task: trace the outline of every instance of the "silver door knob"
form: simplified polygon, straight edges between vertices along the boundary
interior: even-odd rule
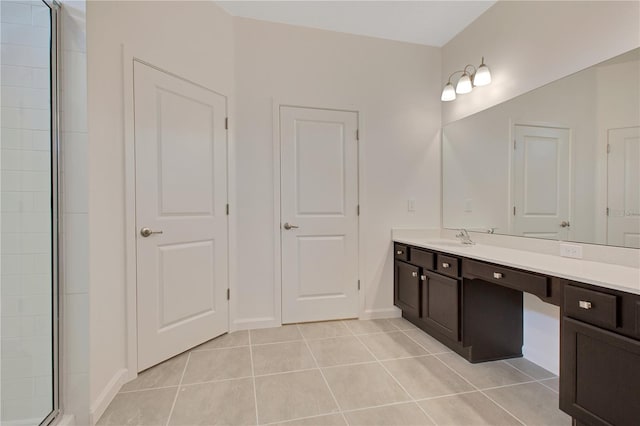
[[[283,226],[284,229],[287,230],[295,229],[299,228],[298,226],[289,224],[287,221]]]
[[[570,227],[570,222],[568,221],[563,221],[560,223],[560,227],[567,228],[565,227]]]
[[[149,228],[145,227],[143,228],[141,228],[140,232],[141,236],[146,238],[147,237],[151,236],[153,234],[163,234],[163,232],[162,230],[158,231],[154,231]]]

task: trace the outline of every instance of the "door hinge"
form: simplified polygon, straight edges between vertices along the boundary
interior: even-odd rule
[[[228,288],[226,293],[227,299],[228,300],[230,300],[230,289]]]
[[[361,284],[359,279],[357,283],[358,287],[358,290],[362,289],[361,288]]]
[[[226,215],[229,215],[230,211],[230,209],[229,204],[226,204]]]
[[[606,216],[609,216],[610,214],[610,210],[608,206],[606,209]]]
[[[358,203],[357,208],[357,216],[361,215],[360,214],[360,206]]]
[[[513,214],[515,217],[516,213],[516,208],[517,207],[513,206]]]
[[[514,138],[514,140],[513,143],[514,141],[513,145],[514,151],[516,148],[516,141]]]
[[[228,130],[229,121],[228,117],[225,117],[225,130]]]
[[[357,129],[356,132],[356,140],[358,141],[360,140],[359,135],[359,129]]]
[[[607,147],[607,153],[608,155],[611,151],[611,146],[608,142]]]

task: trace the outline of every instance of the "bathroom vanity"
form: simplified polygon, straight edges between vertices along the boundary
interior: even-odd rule
[[[402,311],[402,316],[449,347],[472,363],[522,356],[523,334],[523,292],[533,294],[543,301],[560,307],[561,320],[560,365],[560,408],[573,417],[576,425],[631,425],[640,423],[640,271],[634,268],[598,263],[486,245],[464,246],[455,240],[431,240],[394,237],[394,302]]]

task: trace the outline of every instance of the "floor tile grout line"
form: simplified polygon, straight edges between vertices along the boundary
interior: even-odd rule
[[[535,381],[539,381],[536,378],[520,369],[508,362],[508,360],[502,360],[503,363],[507,365],[521,373]]]
[[[250,355],[251,371],[251,375],[253,386],[253,394],[254,398],[255,410],[256,425],[259,425],[259,416],[257,398],[257,390],[255,374],[254,366],[253,353],[253,349],[251,335],[251,330],[248,330],[249,347]]]
[[[357,335],[356,337],[358,340],[370,353],[387,374],[395,381],[410,399],[418,408],[433,424],[437,424],[433,418],[418,404],[413,396],[386,367],[371,350]],[[423,348],[428,354],[429,351]],[[409,336],[406,337],[413,341]],[[419,347],[423,347],[422,346],[418,344]],[[414,343],[418,343],[414,341]]]
[[[119,391],[118,394],[128,394],[142,392],[165,389],[174,388],[179,386],[177,383],[173,385],[162,386],[150,388],[144,388],[131,390],[123,391]]]
[[[168,416],[165,425],[168,426],[170,422],[181,388],[183,380],[187,370],[191,356],[190,352],[187,357],[183,371],[179,381],[171,408]]]
[[[182,382],[181,387],[186,387],[198,385],[208,384],[223,383],[231,381],[250,379],[253,376],[239,376],[241,377],[236,377],[220,379],[211,380],[195,382],[187,383],[183,383]]]
[[[549,379],[544,379],[537,382],[549,389],[553,392],[557,394],[559,394],[559,391],[553,388],[552,388],[544,383],[542,382],[545,380],[551,380]]]
[[[311,356],[323,379],[325,384],[331,395],[338,410],[346,424],[349,425],[349,424],[336,397],[327,380],[322,370],[319,365],[317,360],[314,354],[309,345],[307,340],[304,340],[306,346]],[[297,324],[298,331],[302,336],[302,332]],[[326,413],[329,414],[331,413]]]
[[[415,343],[417,344],[425,350],[428,354],[433,355],[437,355],[442,354],[451,353],[454,351],[448,350],[449,351],[444,351],[432,352],[423,345],[419,343],[419,342],[404,331],[402,331],[403,334]],[[409,331],[411,330],[406,330]]]
[[[468,383],[475,389],[499,407],[506,412],[523,425],[526,426],[526,423],[512,413],[492,398],[484,392],[478,387],[465,377],[459,372],[449,365],[439,357],[436,357],[440,362],[460,377]]]

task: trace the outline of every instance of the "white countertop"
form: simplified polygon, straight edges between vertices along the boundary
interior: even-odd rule
[[[452,240],[435,237],[429,238],[422,236],[412,237],[405,235],[392,237],[395,242],[401,243],[456,255],[557,277],[640,295],[640,269],[631,267],[578,259],[574,259],[528,251],[482,244],[467,246],[463,245],[456,240]]]

